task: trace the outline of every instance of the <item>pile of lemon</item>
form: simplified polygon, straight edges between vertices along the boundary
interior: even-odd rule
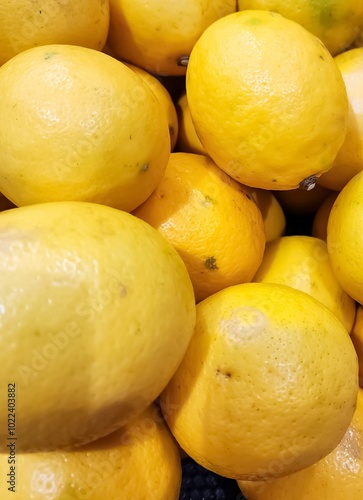
[[[363,498],[363,389],[363,319],[363,46],[363,0],[274,0],[184,0],[176,2],[130,0],[18,0],[0,5],[0,498],[26,500],[178,500],[181,482],[181,456],[185,453],[212,472],[237,480],[246,498],[254,500],[357,500]],[[286,232],[286,214],[302,214],[314,221],[310,233]]]

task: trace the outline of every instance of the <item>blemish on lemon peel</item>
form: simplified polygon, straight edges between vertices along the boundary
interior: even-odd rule
[[[207,269],[212,270],[218,270],[217,262],[215,257],[213,256],[211,256],[206,258],[204,264]]]
[[[214,205],[215,201],[211,196],[207,195],[204,196],[203,205],[205,206],[209,206],[209,207]]]
[[[226,379],[230,379],[232,376],[231,372],[221,369],[217,368],[216,371],[216,376],[222,376],[226,378]]]
[[[44,56],[44,60],[45,59],[47,60],[51,58],[55,55],[57,55],[57,53],[55,52],[46,52]]]
[[[245,306],[247,307],[240,307],[233,310],[229,318],[221,321],[220,326],[221,332],[234,342],[241,342],[255,339],[257,334],[261,332],[268,324],[268,319],[263,312],[255,307]]]
[[[149,166],[148,164],[144,164],[140,169],[140,172],[147,172],[149,170]]]

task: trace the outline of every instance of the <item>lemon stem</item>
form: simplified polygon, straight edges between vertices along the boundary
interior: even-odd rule
[[[313,175],[309,177],[300,182],[299,186],[301,190],[302,189],[309,191],[313,189],[315,187],[318,177],[314,175]]]
[[[178,62],[177,62],[179,66],[187,66],[189,62],[189,56],[181,56],[180,58],[179,56]]]

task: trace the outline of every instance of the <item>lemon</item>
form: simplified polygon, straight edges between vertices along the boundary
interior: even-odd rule
[[[363,497],[363,390],[361,389],[358,394],[357,407],[350,425],[339,445],[327,456],[315,464],[297,473],[278,479],[266,482],[253,482],[239,481],[240,488],[249,500],[357,500]]]
[[[356,354],[351,339],[339,320],[327,308],[305,293],[283,285],[262,283],[247,283],[224,289],[198,304],[196,329],[183,361],[161,396],[163,413],[172,432],[185,452],[205,467],[227,477],[249,480],[261,480],[293,473],[311,465],[329,453],[337,446],[347,429],[355,410],[358,386],[358,367]]]
[[[309,189],[313,187],[317,177],[330,168],[345,137],[348,119],[348,101],[343,79],[333,58],[319,40],[298,24],[272,12],[250,10],[235,13],[218,20],[206,29],[194,47],[190,57],[186,79],[187,99],[197,135],[207,152],[221,169],[237,180],[249,186],[275,190],[296,188],[300,185]]]
[[[320,184],[334,190],[340,191],[354,175],[363,170],[363,90],[361,85],[363,77],[363,48],[357,48],[338,55],[335,60],[341,72],[346,86],[350,107],[347,135],[343,144],[339,151],[331,169],[318,180]]]
[[[359,303],[363,303],[363,268],[362,264],[363,246],[363,171],[354,177],[343,189],[338,196],[331,210],[328,223],[327,234],[327,240],[328,250],[333,269],[336,277],[345,291],[354,299]]]
[[[265,230],[266,242],[268,242],[283,235],[286,225],[286,219],[282,208],[275,196],[271,191],[256,189],[252,189],[251,193],[261,211],[263,217]]]
[[[324,201],[318,209],[314,217],[313,221],[312,232],[312,236],[317,237],[325,241],[327,240],[327,229],[328,221],[331,209],[339,193],[337,192],[332,192]]]
[[[136,209],[133,213],[153,226],[174,246],[184,261],[192,281],[197,302],[224,288],[239,283],[251,281],[262,260],[265,246],[265,236],[264,225],[261,213],[248,190],[231,179],[215,165],[211,159],[204,156],[185,153],[172,153],[164,178],[146,202]]]
[[[178,135],[178,118],[175,106],[169,93],[162,83],[155,77],[146,71],[131,64],[126,63],[124,64],[131,69],[148,84],[163,107],[167,115],[170,136],[171,144],[171,151],[175,147]]]
[[[103,438],[74,450],[16,454],[15,477],[15,496],[17,500],[81,500],[85,498],[92,500],[116,500],[121,498],[126,500],[177,500],[179,496],[181,477],[181,464],[178,449],[157,408],[153,405],[121,429]],[[15,497],[13,491],[7,489],[12,486],[3,481],[0,486],[1,498],[5,500]],[[0,457],[1,468],[4,472],[9,470],[8,454],[2,453]]]
[[[67,44],[83,46],[93,49],[102,50],[105,44],[108,32],[110,14],[108,0],[74,0],[70,1],[44,0],[31,1],[27,0],[16,0],[15,2],[11,1],[3,2],[0,18],[0,66],[19,53],[36,46],[52,44]]]
[[[297,235],[278,238],[267,244],[262,263],[254,278],[254,282],[276,283],[289,286],[306,293],[317,299],[332,311],[340,320],[349,333],[352,328],[355,316],[355,302],[343,289],[338,282],[333,272],[328,253],[326,243],[320,239],[307,236]]]
[[[321,40],[332,54],[335,55],[345,50],[352,44],[358,33],[360,25],[363,20],[363,0],[296,0],[289,2],[282,0],[238,0],[238,9],[264,9],[277,12],[287,18],[299,23]]]
[[[208,155],[207,154],[196,133],[193,122],[191,117],[186,94],[184,92],[178,100],[176,106],[178,117],[179,130],[177,147],[179,151],[189,153],[193,153],[197,154]]]
[[[182,58],[189,55],[195,43],[206,28],[218,19],[236,11],[236,0],[170,0],[166,2],[162,0],[155,0],[151,2],[145,2],[141,0],[110,0],[110,7],[111,11],[109,32],[107,44],[117,57],[141,67],[154,74],[167,75],[184,75],[187,68],[181,64]]]
[[[16,430],[18,451],[53,449],[82,444],[101,437],[125,424],[142,411],[158,396],[178,367],[192,335],[195,321],[195,307],[193,291],[185,266],[176,252],[154,229],[130,214],[105,206],[83,202],[54,202],[13,209],[0,213],[1,284],[0,295],[0,405],[7,408],[8,383],[16,383]],[[8,412],[0,412],[0,449],[4,452],[7,448]]]
[[[122,63],[100,52],[86,48],[67,45],[51,45],[30,49],[16,56],[0,68],[0,190],[18,206],[51,201],[87,201],[101,203],[128,211],[132,210],[148,197],[162,178],[170,153],[170,141],[167,118],[164,109],[148,85]]]
[[[358,356],[359,366],[359,374],[360,386],[363,387],[363,305],[358,305],[356,313],[356,317],[351,336],[354,345]]]

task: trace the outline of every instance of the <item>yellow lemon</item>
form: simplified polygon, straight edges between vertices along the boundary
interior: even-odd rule
[[[277,12],[287,18],[299,23],[321,40],[332,54],[335,55],[347,49],[352,43],[356,37],[363,19],[363,0],[295,0],[291,2],[287,2],[283,0],[238,0],[238,9],[264,9]]]
[[[334,272],[338,280],[347,293],[358,302],[363,303],[363,264],[362,260],[363,248],[363,171],[354,177],[343,189],[338,196],[331,210],[328,223],[327,234],[327,242],[329,254]]]
[[[191,114],[198,136],[207,152],[219,166],[235,179],[249,186],[275,190],[296,188],[300,185],[308,189],[312,188],[319,176],[330,168],[345,137],[348,119],[348,103],[344,81],[333,58],[320,41],[298,24],[272,12],[251,10],[234,13],[217,21],[207,28],[195,45],[191,54],[186,79],[187,96]]]
[[[314,214],[331,191],[317,184],[314,188],[315,189],[307,190],[299,188],[298,189],[279,191],[275,191],[274,194],[285,212],[290,215],[309,216]]]
[[[16,392],[16,434],[18,451],[62,448],[85,443],[110,433],[144,410],[161,392],[179,365],[192,335],[195,321],[195,304],[192,286],[185,267],[177,253],[157,231],[130,214],[105,206],[83,202],[55,202],[13,209],[0,213],[0,406],[8,408],[8,397]],[[7,450],[8,411],[0,413],[0,450]]]
[[[363,170],[363,90],[362,86],[363,72],[363,48],[357,48],[336,56],[335,60],[342,74],[346,86],[350,107],[348,127],[346,138],[333,164],[332,168],[319,179],[319,183],[324,186],[339,191],[343,188],[352,177]]]
[[[264,482],[239,481],[239,485],[248,500],[357,500],[363,498],[363,390],[359,389],[357,407],[350,425],[339,445],[327,456],[315,464],[297,473],[281,478]]]
[[[170,153],[170,140],[166,114],[152,90],[130,69],[120,62],[100,52],[86,48],[67,45],[52,45],[30,49],[16,56],[0,68],[0,190],[18,206],[50,201],[87,201],[101,203],[128,211],[132,210],[150,195],[162,178]]]
[[[338,282],[333,272],[325,242],[317,238],[300,236],[289,236],[276,239],[267,244],[262,263],[254,278],[254,282],[276,283],[289,286],[306,293],[318,300],[332,311],[340,320],[349,333],[352,328],[355,316],[355,302],[343,289]]]
[[[156,96],[160,103],[163,107],[167,115],[170,136],[171,144],[171,151],[175,147],[178,135],[178,118],[175,106],[169,93],[162,83],[155,77],[146,71],[131,64],[126,63],[124,64],[131,69],[148,84]]]
[[[248,190],[231,179],[215,165],[211,159],[204,156],[185,153],[172,153],[164,178],[146,202],[136,209],[133,213],[153,226],[176,248],[188,269],[194,288],[196,300],[199,301],[224,288],[239,283],[251,281],[262,260],[265,244],[264,224],[261,213]]]
[[[176,109],[177,109],[179,126],[179,132],[177,145],[179,151],[189,153],[193,153],[197,154],[208,155],[207,154],[196,133],[193,122],[191,117],[186,95],[184,92],[177,102]]]
[[[351,337],[358,356],[359,366],[359,374],[360,386],[363,387],[363,306],[358,304],[355,321],[352,332]]]
[[[236,11],[236,0],[170,0],[166,2],[162,0],[155,0],[151,2],[146,2],[142,0],[110,0],[110,7],[111,11],[109,32],[107,44],[117,57],[141,67],[154,74],[167,75],[184,75],[187,67],[181,63],[183,59],[188,57],[195,43],[206,28],[218,19]]]
[[[16,453],[14,465],[8,462],[9,454],[0,453],[1,468],[4,473],[14,466],[14,490],[8,490],[13,486],[2,481],[0,487],[1,499],[8,500],[14,497],[18,500],[80,500],[86,498],[90,500],[114,500],[118,499],[133,500],[178,500],[181,481],[181,464],[177,446],[155,405],[153,405],[124,427],[105,437],[76,449],[61,451],[30,453]]]
[[[266,242],[268,242],[283,235],[286,225],[286,221],[284,213],[281,206],[275,196],[271,191],[256,189],[252,189],[251,193],[257,204],[261,212],[264,222]]]
[[[82,46],[93,49],[102,50],[105,44],[108,32],[110,14],[108,0],[64,0],[38,0],[34,1],[24,0],[2,2],[0,21],[0,66],[19,53],[36,46],[52,44],[66,44]]]
[[[332,192],[324,201],[316,212],[313,222],[312,231],[312,236],[319,238],[325,241],[327,240],[327,229],[328,221],[331,209],[339,193],[337,192]]]
[[[260,283],[246,283],[225,289],[198,304],[196,329],[183,361],[161,396],[163,413],[172,432],[183,449],[198,462],[209,469],[227,477],[250,480],[261,480],[285,475],[308,467],[332,451],[339,443],[348,427],[355,409],[358,386],[358,362],[351,339],[339,320],[324,306],[307,294],[283,285]]]

